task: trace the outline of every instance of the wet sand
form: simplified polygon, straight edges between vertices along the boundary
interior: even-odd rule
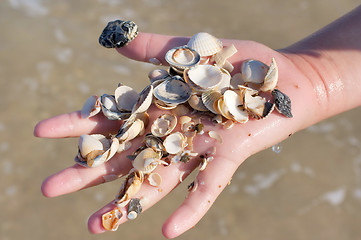
[[[244,39],[257,41],[276,49],[284,47],[308,35],[357,6],[359,1],[346,0],[282,1],[278,0],[266,1],[237,0],[225,1],[162,1],[158,0],[128,1],[107,0],[79,1],[5,0],[0,3],[1,40],[0,53],[0,147],[0,239],[154,239],[161,239],[161,225],[185,197],[188,180],[158,204],[135,220],[120,226],[117,232],[100,235],[89,235],[86,225],[88,216],[113,198],[121,182],[116,181],[72,194],[51,199],[42,196],[39,188],[44,178],[72,164],[76,153],[77,139],[50,140],[33,138],[33,128],[38,121],[55,115],[80,109],[86,98],[91,95],[111,92],[120,81],[140,91],[147,83],[147,73],[155,66],[144,63],[138,63],[122,57],[113,50],[106,50],[98,44],[98,36],[107,22],[114,19],[133,19],[143,31],[177,35],[192,35],[197,32],[206,31],[223,38]],[[296,134],[272,149],[268,149],[249,158],[236,172],[231,183],[224,191],[208,213],[197,226],[177,239],[284,239],[359,239],[361,235],[361,121],[361,112],[358,108],[322,122]]]

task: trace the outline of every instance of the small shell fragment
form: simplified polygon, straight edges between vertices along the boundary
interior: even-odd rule
[[[163,143],[166,150],[169,154],[175,154],[179,153],[183,150],[185,146],[186,140],[182,133],[178,132],[174,133],[173,133],[166,137],[166,138]]]
[[[84,118],[88,118],[93,116],[97,114],[101,111],[101,107],[100,100],[98,96],[94,95],[89,97],[84,104],[81,110],[81,117]]]
[[[127,217],[129,220],[133,220],[137,218],[138,214],[134,211],[130,211],[129,213],[128,211]]]
[[[161,61],[156,58],[151,58],[147,61],[150,61],[148,62],[155,65],[159,65],[157,66],[162,65]]]
[[[282,114],[289,118],[292,118],[293,116],[291,112],[291,101],[289,97],[278,89],[274,89],[272,92],[272,94],[274,101],[276,109]]]
[[[159,187],[162,181],[162,176],[161,178],[160,174],[156,173],[151,173],[150,175],[149,173],[148,180],[148,181],[150,185],[155,187]]]
[[[260,90],[264,92],[271,91],[275,88],[278,80],[278,68],[276,62],[274,58],[272,58],[272,62],[266,75],[262,86],[260,89]]]
[[[120,224],[120,220],[123,214],[121,212],[118,208],[116,208],[102,215],[102,225],[104,228],[105,229],[109,231],[116,231]]]
[[[267,65],[260,61],[251,59],[243,62],[241,68],[241,72],[243,79],[244,82],[256,83],[257,84],[262,84],[269,68]]]
[[[209,131],[208,134],[211,138],[216,139],[219,143],[223,143],[223,139],[222,137],[218,132],[214,131]]]
[[[140,214],[142,211],[142,207],[140,201],[140,199],[138,198],[132,198],[129,203],[128,208],[128,212],[132,212],[133,211],[137,213],[138,214]]]

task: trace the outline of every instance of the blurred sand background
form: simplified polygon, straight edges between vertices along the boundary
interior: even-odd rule
[[[49,200],[41,195],[40,186],[44,178],[72,164],[76,153],[77,139],[50,140],[33,138],[33,128],[38,121],[55,115],[80,109],[87,97],[94,94],[112,93],[119,81],[140,91],[147,83],[147,73],[156,67],[149,64],[131,61],[110,50],[105,49],[98,44],[98,36],[108,21],[116,19],[131,19],[137,23],[141,31],[190,36],[197,32],[206,31],[218,37],[255,40],[277,49],[288,45],[308,35],[359,5],[359,0],[272,0],[268,1],[236,0],[223,1],[211,0],[190,1],[128,0],[49,1],[45,0],[2,0],[0,4],[0,104],[0,240],[21,239],[164,239],[161,234],[161,225],[186,196],[187,181],[157,205],[133,221],[122,226],[115,232],[95,236],[88,233],[86,223],[88,216],[113,198],[122,181],[118,181]],[[294,135],[274,148],[266,150],[251,157],[239,168],[233,178],[231,185],[227,187],[207,214],[197,226],[177,239],[240,239],[244,240],[265,239],[269,240],[308,239],[361,239],[361,112],[359,108],[320,123]]]

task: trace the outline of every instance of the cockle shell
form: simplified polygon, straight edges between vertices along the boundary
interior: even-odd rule
[[[109,231],[116,231],[120,224],[120,220],[123,215],[119,209],[117,208],[103,214],[102,217],[102,225],[104,228],[105,229]]]
[[[129,118],[130,114],[130,112],[122,112],[118,110],[116,101],[114,96],[113,95],[103,94],[100,99],[102,111],[105,117],[106,116],[108,119],[113,120],[123,120]]]
[[[223,96],[224,102],[224,103],[227,107],[230,114],[231,114],[233,119],[238,122],[242,122],[243,123],[248,121],[248,113],[244,111],[243,110],[241,107],[243,104],[243,102],[240,95],[238,95],[235,91],[231,90],[226,90]]]
[[[181,152],[185,147],[186,139],[183,134],[179,132],[175,132],[167,136],[164,141],[163,144],[166,150],[169,154],[176,154]]]
[[[117,105],[118,110],[121,111],[126,111],[130,112],[137,101],[139,97],[139,94],[134,90],[130,87],[124,85],[120,85],[115,91],[115,98]]]
[[[219,112],[215,109],[215,105],[217,101],[221,98],[222,98],[222,94],[221,93],[217,91],[211,91],[213,90],[202,93],[202,99],[203,103],[209,111],[210,111],[215,114],[219,114]]]
[[[99,113],[101,109],[101,107],[100,100],[98,96],[94,95],[89,97],[84,104],[81,110],[81,117],[84,118],[88,118],[93,116]]]
[[[187,46],[179,46],[181,47],[176,47],[171,49],[166,53],[165,58],[165,59],[169,64],[176,72],[181,73],[185,70],[183,69],[189,68],[196,65],[200,62],[200,57],[199,53],[192,49]]]
[[[260,90],[264,92],[271,91],[276,87],[278,80],[278,68],[276,62],[274,58],[272,58],[272,62],[264,79],[263,85],[261,86]]]
[[[266,64],[262,62],[257,60],[250,59],[245,61],[244,61],[241,66],[241,71],[244,82],[254,83],[258,84],[262,84],[269,68]]]
[[[187,46],[193,49],[199,53],[201,57],[214,55],[215,54],[220,51],[223,47],[223,45],[221,41],[215,37],[208,33],[204,32],[200,32],[190,37],[192,38],[188,41]]]
[[[222,77],[221,82],[218,86],[217,89],[218,87],[219,93],[220,91],[223,95],[223,93],[230,88],[230,86],[231,76],[229,72],[222,68],[221,67]]]
[[[182,80],[179,76],[177,76],[170,79],[168,79],[164,81],[154,88],[154,97],[168,105],[175,104],[180,104],[186,102],[190,98],[192,90],[191,89],[187,83]]]
[[[184,78],[189,85],[196,91],[202,92],[214,89],[222,82],[223,74],[220,68],[216,66],[210,65],[198,65],[196,66],[188,69],[184,71]]]
[[[175,127],[177,124],[177,118],[175,115],[171,114],[164,114],[160,116],[153,122],[153,123],[151,127],[151,131],[154,136],[161,137],[165,136],[172,132]]]
[[[137,155],[132,164],[135,169],[142,172],[142,173],[147,174],[151,172],[156,168],[158,164],[158,160],[160,159],[161,155],[153,150],[152,148],[146,148]]]

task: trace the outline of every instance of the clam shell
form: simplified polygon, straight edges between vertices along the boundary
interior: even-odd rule
[[[199,53],[201,57],[214,55],[215,54],[220,51],[223,47],[223,43],[218,39],[210,34],[205,32],[200,32],[190,37],[192,38],[188,41],[187,46],[193,49]]]
[[[120,224],[120,220],[123,215],[119,209],[117,208],[103,214],[102,217],[102,225],[104,228],[105,229],[109,231],[116,231]]]
[[[169,50],[165,55],[165,59],[169,64],[176,72],[181,73],[185,70],[183,69],[189,68],[196,65],[200,63],[200,57],[199,53],[192,49],[186,46],[181,46]]]
[[[218,89],[222,94],[227,90],[231,87],[230,86],[231,76],[229,72],[222,68],[221,69],[222,73],[222,77],[221,82],[218,86]]]
[[[141,93],[140,92],[139,97],[136,103],[133,107],[132,110],[132,114],[142,113],[143,112],[147,111],[150,106],[152,102],[153,92],[153,87],[152,85],[148,85],[147,87],[143,89]]]
[[[235,73],[237,74],[233,75],[230,81],[230,87],[233,89],[238,89],[238,85],[242,85],[246,83],[243,80],[242,74],[240,73]]]
[[[151,127],[151,131],[154,136],[159,137],[163,137],[167,135],[173,131],[177,124],[177,118],[175,115],[171,114],[164,114],[160,116],[153,122],[153,123]]]
[[[243,123],[248,121],[248,113],[241,108],[242,105],[243,107],[243,102],[241,96],[236,93],[236,92],[232,90],[228,90],[223,94],[224,103],[227,107],[229,112],[232,116],[232,120],[233,119],[238,122],[242,122]]]
[[[108,161],[109,160],[116,154],[119,147],[119,142],[117,138],[113,138],[111,141],[111,145],[109,149],[108,149],[102,154],[95,157],[92,157],[90,159],[88,154],[87,158],[87,166],[90,167],[96,167]]]
[[[115,90],[115,99],[117,104],[117,108],[121,111],[126,111],[130,112],[137,101],[139,97],[139,94],[134,90],[130,87],[122,85]]]
[[[94,95],[89,97],[84,104],[81,110],[81,117],[84,118],[88,118],[93,116],[99,113],[101,109],[101,107],[100,100],[98,96]]]
[[[264,79],[263,85],[261,86],[260,90],[264,92],[271,91],[275,88],[278,80],[278,68],[276,62],[274,58],[272,58],[272,62],[266,75]]]
[[[151,148],[146,148],[140,152],[134,160],[132,164],[135,169],[142,172],[142,173],[147,174],[151,172],[156,168],[158,164],[158,160],[160,159],[160,155]]]
[[[216,89],[218,85],[222,82],[223,74],[220,68],[216,66],[208,65],[198,65],[196,66],[185,70],[184,74],[184,78],[187,82],[193,89],[197,91],[202,92],[214,89]]]
[[[256,83],[257,84],[262,84],[269,68],[267,65],[260,61],[251,59],[243,62],[241,66],[241,71],[244,82]]]
[[[178,132],[176,132],[167,136],[164,141],[163,144],[166,150],[169,154],[176,154],[182,152],[185,147],[186,138],[184,137],[182,133]]]
[[[173,77],[173,78],[166,80],[158,85],[154,90],[154,97],[168,105],[171,104],[180,104],[186,102],[190,98],[192,90],[191,89],[186,82],[185,82],[178,77]]]

